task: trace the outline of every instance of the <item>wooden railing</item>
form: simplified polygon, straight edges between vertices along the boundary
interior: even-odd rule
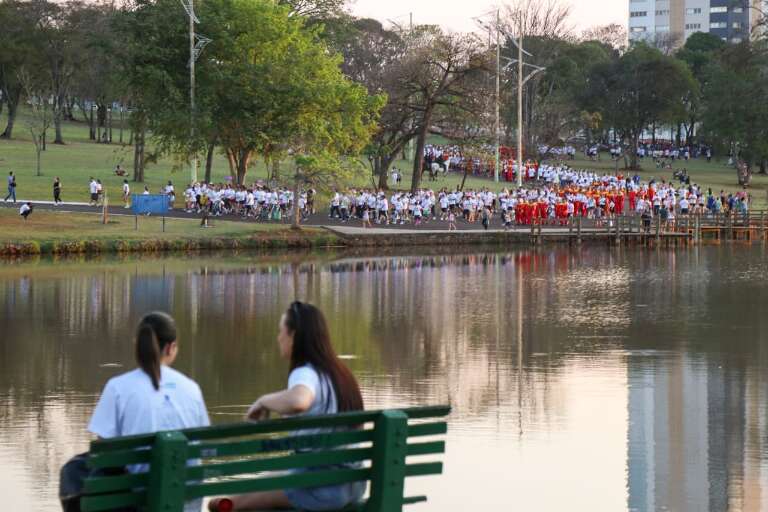
[[[524,226],[529,228],[532,237],[556,233],[564,234],[567,229],[568,236],[578,241],[585,237],[614,237],[619,240],[626,237],[659,238],[685,238],[698,242],[709,239],[718,240],[740,240],[745,241],[768,240],[768,212],[763,210],[746,213],[732,212],[728,214],[699,214],[678,215],[672,220],[663,220],[658,215],[650,217],[635,214],[592,219],[584,217],[573,217],[566,219],[534,219],[531,224]]]

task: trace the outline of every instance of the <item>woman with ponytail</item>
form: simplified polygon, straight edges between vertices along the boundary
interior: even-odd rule
[[[312,305],[295,301],[282,316],[279,324],[277,340],[281,356],[290,361],[290,373],[286,390],[262,396],[250,408],[247,414],[248,419],[255,421],[267,419],[274,413],[284,416],[333,414],[339,412],[363,410],[363,400],[356,378],[337,356],[332,346],[326,321],[321,311]],[[213,512],[229,510],[260,510],[290,508],[308,511],[321,511],[341,509],[360,500],[365,492],[366,482],[334,486],[256,493],[212,500],[208,508]],[[298,434],[310,434],[324,432],[321,430],[295,432]],[[359,467],[358,463],[343,467]]]
[[[174,319],[165,313],[155,312],[147,315],[139,322],[136,338],[136,357],[138,368],[109,380],[95,409],[88,430],[102,438],[107,438],[205,426],[209,425],[209,419],[201,391],[197,383],[171,367],[178,354],[177,330]]]
[[[142,318],[137,329],[135,352],[138,368],[109,380],[93,413],[88,430],[101,438],[109,438],[206,426],[210,424],[202,393],[197,383],[171,367],[177,356],[179,349],[176,326],[173,318],[164,313],[154,312]],[[198,500],[187,504],[186,511],[200,510],[203,501]],[[148,470],[145,465],[127,467],[128,471],[135,473]]]

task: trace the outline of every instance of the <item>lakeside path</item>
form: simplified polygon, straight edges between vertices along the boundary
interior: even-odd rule
[[[399,232],[428,233],[448,233],[448,221],[430,220],[418,226],[412,224],[400,225],[376,225],[372,228],[363,228],[360,219],[354,219],[347,222],[329,218],[327,214],[323,212],[314,214],[302,222],[301,226],[325,228],[341,234],[358,234],[362,232],[372,234],[386,234],[395,231]],[[31,201],[36,211],[47,211],[63,213],[79,213],[102,214],[102,207],[93,207],[86,203],[74,202],[63,203],[59,206],[55,206],[49,201]],[[251,218],[245,219],[237,215],[225,215],[218,217],[209,217],[210,222],[214,223],[218,220],[248,223],[256,225],[290,226],[290,222],[287,218],[284,222],[260,222]],[[190,219],[201,219],[200,214],[187,212],[181,209],[167,211],[166,218]],[[482,224],[478,222],[471,224],[458,219],[456,223],[458,231],[471,231],[484,232]],[[121,206],[109,206],[109,215],[134,216],[130,209],[126,209]],[[504,232],[500,218],[496,215],[491,222],[492,227],[488,232]],[[0,207],[17,209],[28,200],[18,199],[16,204],[9,202],[0,202]],[[530,232],[530,227],[518,227],[508,231]],[[552,232],[552,228],[547,228],[547,232]],[[565,227],[564,232],[569,231]]]
[[[692,235],[682,232],[663,232],[656,234],[641,229],[637,218],[625,218],[597,225],[593,222],[582,227],[550,225],[522,226],[504,229],[500,217],[492,218],[490,229],[485,230],[480,222],[471,224],[458,219],[456,231],[448,231],[448,221],[430,220],[420,225],[376,225],[366,229],[358,219],[347,222],[329,218],[324,212],[312,215],[302,223],[303,230],[292,230],[289,222],[260,222],[235,215],[209,217],[209,229],[200,228],[200,214],[171,209],[165,216],[135,216],[130,209],[114,206],[109,208],[110,224],[105,226],[100,222],[101,208],[82,203],[64,203],[56,207],[50,202],[33,202],[35,209],[28,224],[22,221],[17,213],[22,200],[15,203],[0,203],[0,255],[123,252],[147,252],[192,250],[357,247],[454,247],[462,245],[536,245],[544,243],[650,243],[652,238],[664,243],[688,242]],[[160,229],[160,217],[169,221],[169,232]]]

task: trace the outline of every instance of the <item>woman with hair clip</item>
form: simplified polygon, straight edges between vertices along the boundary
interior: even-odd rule
[[[290,372],[287,389],[262,396],[248,409],[247,418],[255,421],[268,419],[272,412],[284,416],[333,414],[339,412],[363,410],[363,401],[358,383],[352,373],[338,358],[331,344],[329,332],[325,318],[319,309],[309,304],[294,302],[281,317],[277,339],[281,356],[290,361]],[[333,486],[254,493],[212,500],[209,504],[209,510],[213,512],[236,510],[257,510],[291,508],[309,511],[337,510],[357,502],[362,498],[366,488],[366,481]],[[325,430],[298,431],[294,434],[311,434],[324,432]],[[343,466],[348,467],[360,467],[358,463]]]
[[[147,315],[140,320],[136,336],[136,351],[137,369],[112,378],[107,382],[87,429],[100,438],[109,438],[206,426],[210,424],[202,393],[197,383],[171,367],[177,356],[179,348],[175,320],[165,313],[155,312]],[[201,510],[202,500],[188,502],[185,511]],[[147,471],[146,464],[127,467],[130,473]]]

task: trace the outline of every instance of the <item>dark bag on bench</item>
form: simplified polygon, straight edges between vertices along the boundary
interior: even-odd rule
[[[85,478],[98,475],[109,476],[124,474],[126,472],[122,469],[100,470],[92,470],[87,466],[88,453],[83,453],[75,456],[65,463],[60,472],[60,481],[59,496],[62,506],[63,512],[80,512],[80,499],[82,495]],[[137,512],[132,508],[125,508],[117,512]]]

